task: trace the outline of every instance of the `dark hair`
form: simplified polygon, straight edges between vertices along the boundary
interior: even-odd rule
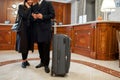
[[[25,4],[27,1],[28,0],[24,0],[24,6]]]

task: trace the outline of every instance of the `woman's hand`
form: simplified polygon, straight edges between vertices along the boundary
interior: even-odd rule
[[[30,6],[26,1],[25,6],[28,8],[30,8]]]

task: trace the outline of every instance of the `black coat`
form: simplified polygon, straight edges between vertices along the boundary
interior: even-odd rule
[[[29,50],[32,50],[33,52],[33,46],[31,32],[30,17],[31,13],[31,9],[29,7],[29,10],[26,6],[22,5],[19,5],[18,14],[21,18],[22,16],[22,22],[20,27],[20,31],[18,33],[17,31],[16,42],[16,51],[20,52],[21,53],[25,53]]]
[[[35,42],[46,42],[51,40],[52,32],[51,28],[52,30],[51,19],[55,17],[55,14],[54,9],[51,3],[52,2],[48,2],[44,0],[43,1],[39,6],[38,2],[37,4],[33,6],[32,11],[34,13],[41,13],[43,15],[43,19],[39,19],[35,20],[34,19],[33,17],[32,20],[33,26],[32,27],[34,39]]]

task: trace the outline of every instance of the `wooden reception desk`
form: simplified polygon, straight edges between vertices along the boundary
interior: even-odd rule
[[[116,29],[120,27],[120,22],[112,21],[92,21],[94,22],[90,22],[83,24],[78,24],[64,25],[58,26],[56,27],[57,31],[57,35],[58,34],[60,33],[68,35],[71,39],[71,50],[74,54],[75,53],[85,56],[95,59],[104,60],[113,60],[118,59],[118,46],[116,38]],[[15,41],[15,33],[10,30],[11,25],[0,25],[0,50],[9,49],[14,49]]]
[[[71,49],[73,53],[75,53],[89,57],[94,59],[105,60],[113,60],[118,59],[118,46],[116,38],[116,29],[120,28],[120,22],[112,21],[93,21],[95,22],[90,22],[83,24],[72,25],[68,25],[58,26],[57,29],[57,33],[63,33],[71,37]]]

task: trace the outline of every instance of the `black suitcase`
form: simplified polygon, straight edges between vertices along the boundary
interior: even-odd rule
[[[61,34],[54,34],[53,38],[53,42],[52,46],[53,50],[52,55],[52,60],[51,75],[54,76],[65,76],[67,72],[68,73],[69,72],[70,64],[71,53],[70,52],[70,39],[67,35]]]

